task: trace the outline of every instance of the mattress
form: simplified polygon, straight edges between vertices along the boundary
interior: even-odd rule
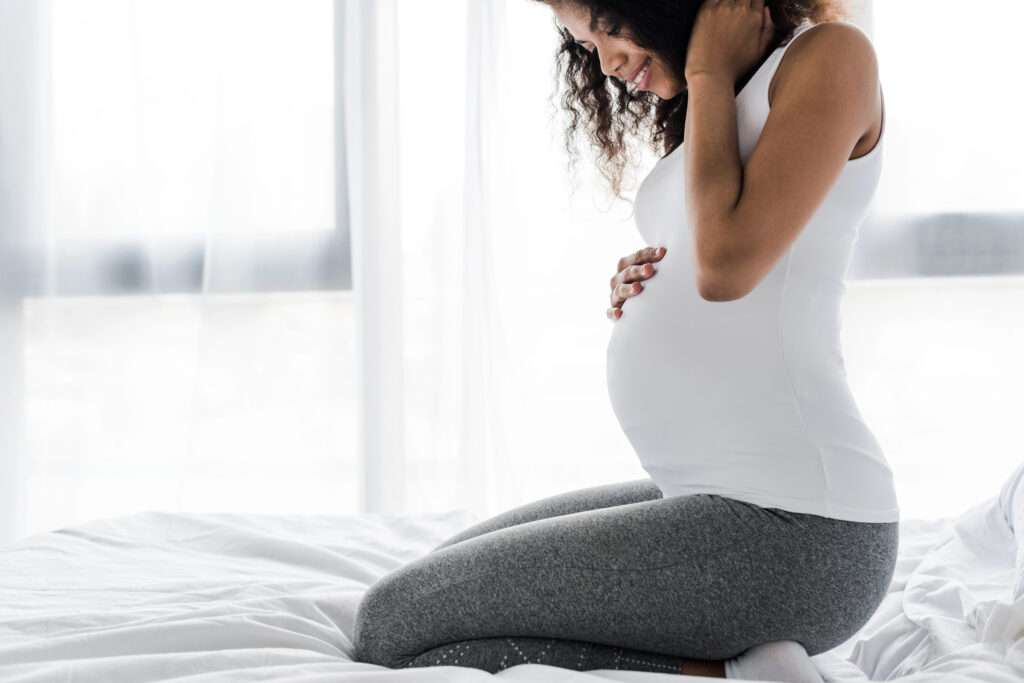
[[[352,626],[361,594],[379,577],[424,554],[438,542],[479,520],[463,509],[445,513],[393,516],[368,513],[324,516],[181,514],[153,511],[90,522],[29,537],[0,548],[0,681],[102,683],[161,681],[192,683],[223,681],[368,681],[407,680],[466,681],[493,677],[481,670],[450,666],[398,670],[352,661]],[[988,498],[953,518],[902,520],[898,564],[886,598],[866,625],[846,642],[811,659],[826,681],[871,680],[1021,682],[1024,670],[1024,464]],[[574,671],[525,662],[492,675],[511,681],[657,681],[668,674],[617,670]]]

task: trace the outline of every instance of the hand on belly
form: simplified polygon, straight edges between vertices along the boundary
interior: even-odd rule
[[[614,322],[622,315],[622,305],[629,298],[637,295],[643,291],[642,281],[651,277],[657,272],[652,264],[662,258],[666,252],[664,247],[642,249],[619,260],[617,267],[618,271],[610,280],[611,292],[610,296],[611,306],[607,311],[607,317]]]

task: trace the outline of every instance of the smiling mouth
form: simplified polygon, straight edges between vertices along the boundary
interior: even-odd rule
[[[629,81],[635,85],[642,83],[650,67],[652,61],[649,56],[644,63],[637,71],[633,73]]]

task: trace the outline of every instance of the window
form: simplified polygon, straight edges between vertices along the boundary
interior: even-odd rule
[[[1021,67],[1016,30],[1024,20],[1024,4],[1005,0],[980,0],[969,7],[951,0],[898,0],[873,3],[873,40],[878,54],[886,109],[886,124],[883,175],[872,213],[863,226],[849,277],[853,278],[1007,274],[1024,273],[1024,127],[1018,122],[1024,99],[1015,79]],[[913,40],[913,50],[907,50],[907,40]]]
[[[52,271],[45,283],[40,266],[28,270],[37,274],[28,291],[58,295],[209,291],[228,292],[351,289],[350,242],[345,216],[334,208],[346,205],[335,171],[345,154],[334,133],[334,25],[332,0],[89,0],[53,0],[51,12],[50,110],[52,119],[52,208],[48,258]]]

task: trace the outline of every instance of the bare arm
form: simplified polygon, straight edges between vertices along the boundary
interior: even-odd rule
[[[698,74],[688,83],[689,97],[686,125],[685,158],[687,217],[693,236],[699,294],[708,301],[728,301],[743,297],[758,285],[796,239],[834,185],[862,134],[870,127],[879,87],[877,59],[869,39],[854,25],[834,21],[811,29],[788,49],[786,59],[794,60],[777,83],[771,110],[758,141],[744,168],[739,157],[733,86],[715,74]]]

